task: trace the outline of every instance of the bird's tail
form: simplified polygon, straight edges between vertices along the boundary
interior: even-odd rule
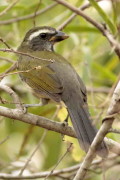
[[[68,100],[70,101],[65,102],[66,106],[67,106],[68,112],[71,118],[72,123],[74,128],[79,142],[82,148],[87,152],[97,132],[97,131],[93,125],[92,124],[90,119],[90,115],[89,114],[87,104],[86,106],[81,102],[79,98],[72,98],[72,97]],[[103,157],[107,156],[107,149],[105,143],[106,142],[102,142],[102,143],[97,149],[97,154]]]

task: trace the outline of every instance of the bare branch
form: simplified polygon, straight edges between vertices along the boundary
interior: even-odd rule
[[[13,63],[16,62],[8,58],[0,56],[0,60],[4,60],[10,63]]]
[[[4,90],[6,92],[12,97],[14,102],[16,106],[16,108],[21,109],[19,110],[23,110],[23,108],[21,104],[20,100],[17,94],[9,87],[8,86],[1,83],[0,84],[0,89]]]
[[[113,94],[113,97],[112,97],[110,105],[107,113],[109,114],[113,114],[119,112],[120,112],[120,80],[117,85]]]
[[[12,48],[8,45],[10,44],[6,43],[6,41],[2,38],[0,36],[0,40],[7,48],[12,50]]]
[[[20,176],[11,174],[1,173],[0,174],[0,178],[5,179],[34,179],[46,177],[49,173],[50,175],[50,171],[45,171],[43,172],[37,173],[30,175],[26,175]],[[56,170],[49,176],[52,177],[50,176],[55,176],[61,174],[70,173],[75,171],[79,168],[80,164],[79,164],[66,168],[58,170]],[[95,163],[97,162],[96,160]]]
[[[1,145],[9,139],[9,137],[8,135],[5,139],[0,142],[0,146]]]
[[[44,130],[44,132],[40,140],[35,148],[29,157],[25,164],[21,170],[19,174],[19,176],[21,176],[28,165],[34,155],[39,148],[43,141],[47,133],[47,130]]]
[[[75,132],[72,127],[68,126],[64,126],[63,123],[53,121],[47,118],[40,116],[29,113],[23,113],[23,111],[21,110],[15,109],[11,109],[4,107],[0,106],[0,115],[6,117],[17,120],[19,120],[23,122],[37,126],[53,131],[76,138]],[[117,154],[120,154],[120,144],[110,139],[106,138],[105,141],[109,148],[109,150]]]
[[[11,109],[4,107],[0,106],[0,115],[3,116],[13,119],[19,120],[29,124],[35,125],[46,129],[61,133],[62,134],[68,135],[69,136],[76,137],[75,134],[75,133],[72,127],[68,126],[69,127],[64,126],[63,123],[53,121],[47,118],[40,116],[29,113],[23,113],[23,111],[21,110],[15,109]]]
[[[6,9],[4,9],[1,13],[0,11],[0,16],[4,15],[5,14],[12,8],[20,1],[18,0],[13,1]]]
[[[0,173],[0,178],[5,179],[33,179],[42,178],[46,177],[49,173],[50,174],[51,171],[43,171],[45,172],[36,173],[32,173],[32,175],[24,175],[22,176],[10,174],[2,173]],[[81,164],[76,164],[78,165],[71,166],[63,169],[55,170],[54,171],[50,176],[50,177],[54,176],[58,176],[62,174],[62,175],[67,174],[69,173],[71,177],[71,173],[72,174],[78,170],[78,168],[79,168]],[[92,164],[93,168],[95,166],[96,168],[96,165],[101,165],[102,161],[101,159],[97,160],[94,160]],[[114,161],[112,160],[116,158],[115,154],[114,156],[111,156],[107,159],[106,163],[108,164],[107,162],[110,161]]]
[[[0,78],[2,78],[6,76],[11,75],[23,73],[27,73],[31,71],[36,69],[37,70],[43,68],[41,66],[37,66],[28,70],[20,71],[18,71],[10,73],[6,73],[6,72],[1,75],[0,74]],[[17,61],[15,64],[14,63],[12,67],[9,67],[11,68],[7,70],[7,72],[12,71],[14,68],[14,71],[16,67],[17,69]],[[47,59],[46,58],[46,60],[47,60]],[[38,104],[37,105],[38,107]],[[31,106],[31,105],[30,104],[30,106]],[[40,106],[40,105],[39,104],[39,106]]]
[[[39,0],[39,2],[36,7],[33,18],[33,22],[34,28],[36,25],[35,19],[39,8],[41,4],[41,0]]]
[[[67,1],[61,0],[52,0],[55,1],[60,4],[66,7],[77,14],[81,16],[87,21],[98,29],[103,33],[104,31],[104,26],[101,24],[100,24],[94,20],[89,16],[88,16],[84,13],[78,8],[75,8],[77,7],[70,5],[72,4],[67,3]]]
[[[108,132],[113,133],[120,134],[120,129],[115,129],[111,128]]]
[[[46,180],[49,176],[53,174],[53,173],[56,168],[64,158],[70,151],[72,144],[71,142],[66,151],[61,158],[60,158],[55,166],[45,178],[44,180]]]
[[[11,65],[13,66],[10,66],[10,68],[8,68],[5,72],[0,74],[0,80],[3,80],[1,79],[8,75],[13,74],[15,73],[10,73],[10,72],[15,70],[17,67],[17,62],[13,62],[15,63]]]
[[[5,25],[10,24],[21,21],[30,19],[34,17],[34,13],[31,13],[31,14],[20,17],[15,18],[7,20],[1,21],[0,20],[0,25]],[[40,15],[51,9],[57,5],[57,3],[54,3],[45,8],[39,11],[37,11],[36,16]]]
[[[18,153],[17,158],[21,158],[20,157],[23,153],[26,145],[27,145],[30,135],[33,133],[33,128],[34,130],[35,126],[30,125],[27,130],[25,134],[24,133],[23,141],[22,141],[20,149]]]
[[[109,138],[106,138],[105,136],[105,141],[110,151],[114,153],[119,155],[120,157],[120,144],[117,142]]]
[[[50,62],[54,62],[54,60],[52,59],[45,59],[34,56],[30,55],[30,54],[18,51],[16,51],[12,49],[0,49],[0,51],[4,52],[8,52],[22,55],[30,57],[34,59],[40,59],[41,60]]]
[[[63,25],[62,23],[58,28],[58,30],[61,30],[67,26],[77,15],[78,14],[74,13],[64,22],[63,21]],[[89,2],[84,5],[79,7],[80,10],[82,11],[90,7],[91,5]],[[96,0],[98,2],[103,0]]]

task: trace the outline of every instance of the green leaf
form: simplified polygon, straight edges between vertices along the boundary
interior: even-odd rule
[[[115,35],[116,29],[114,25],[110,19],[100,6],[98,4],[95,0],[89,0],[92,5],[97,11],[99,14],[103,19],[109,27],[113,34],[114,33]]]
[[[100,75],[107,79],[112,81],[113,82],[117,81],[116,80],[116,75],[107,68],[108,67],[103,66],[100,64],[96,62],[93,62],[93,67],[100,73],[102,74]]]

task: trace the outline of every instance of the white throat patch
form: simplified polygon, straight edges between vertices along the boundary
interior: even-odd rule
[[[30,40],[30,41],[34,38],[38,36],[39,34],[44,33],[54,33],[54,31],[47,29],[41,29],[35,32],[30,35],[28,40]]]

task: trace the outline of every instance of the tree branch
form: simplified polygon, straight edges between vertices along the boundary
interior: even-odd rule
[[[18,109],[10,109],[6,107],[0,106],[0,115],[3,116],[13,119],[19,120],[23,122],[37,126],[50,130],[63,134],[73,137],[76,137],[75,133],[72,127],[68,126],[67,127],[63,125],[63,123],[53,121],[47,118],[40,116],[29,113],[23,113],[23,111]]]
[[[15,92],[16,91],[14,91],[8,86],[1,83],[0,84],[0,89],[1,89],[8,93],[12,98],[16,106],[16,108],[21,109],[19,110],[23,110],[23,108],[21,104],[20,100],[18,96]]]
[[[110,44],[115,51],[119,58],[120,58],[120,46],[119,42],[115,39],[114,38],[112,34],[110,33],[106,27],[106,26],[103,25],[99,23],[94,20],[89,16],[88,16],[85,14],[79,9],[74,6],[70,5],[70,4],[63,0],[52,0],[55,1],[60,4],[66,7],[77,14],[81,16],[87,21],[94,26],[100,31],[101,31],[101,32],[108,40]]]
[[[75,132],[72,127],[68,126],[66,126],[62,123],[53,121],[47,118],[40,116],[29,113],[23,113],[23,111],[18,109],[12,109],[1,106],[0,107],[0,115],[6,117],[17,120],[21,121],[25,123],[31,124],[37,126],[53,131],[59,133],[76,138]],[[107,144],[109,148],[109,150],[115,153],[120,155],[120,144],[110,139],[106,138],[105,141]]]
[[[108,131],[111,133],[113,133],[120,134],[120,129],[114,129],[112,128]]]

